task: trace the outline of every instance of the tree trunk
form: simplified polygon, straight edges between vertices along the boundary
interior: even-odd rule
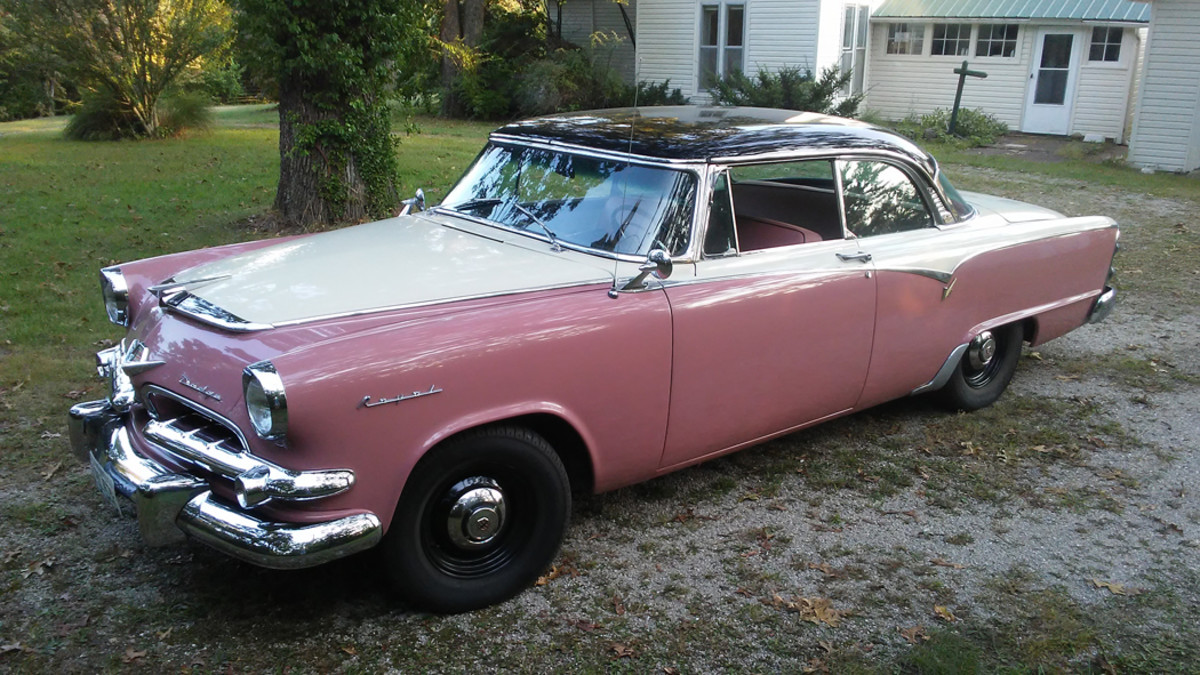
[[[464,0],[461,20],[463,40],[466,46],[472,48],[478,47],[481,41],[485,22],[485,5],[484,0]]]
[[[367,188],[358,171],[353,151],[343,152],[323,146],[320,142],[307,151],[297,148],[297,125],[316,124],[322,120],[343,116],[346,111],[321,111],[307,101],[302,83],[292,78],[281,78],[279,97],[280,133],[280,175],[274,207],[286,223],[305,228],[337,222],[356,222],[367,218]]]
[[[459,66],[450,50],[444,47],[441,62],[442,108],[442,114],[451,116],[458,112],[458,104],[453,91],[453,84],[459,72]],[[462,38],[462,28],[460,20],[458,0],[445,0],[443,8],[443,18],[439,36],[440,40],[446,47],[459,44]]]

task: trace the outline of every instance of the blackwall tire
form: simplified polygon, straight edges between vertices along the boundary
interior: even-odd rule
[[[984,332],[995,342],[989,358],[981,358],[979,349],[973,341],[948,382],[937,394],[941,403],[949,409],[971,411],[986,407],[998,400],[1012,379],[1019,360],[1023,341],[1023,330],[1020,324],[1012,324]]]
[[[495,426],[467,433],[438,447],[418,462],[405,486],[382,548],[388,578],[393,588],[416,607],[440,613],[464,612],[504,601],[526,588],[552,563],[566,532],[571,505],[569,480],[563,464],[549,444],[536,433],[521,427]]]

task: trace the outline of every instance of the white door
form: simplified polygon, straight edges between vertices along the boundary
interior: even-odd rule
[[[1042,29],[1038,33],[1035,45],[1033,63],[1027,88],[1025,112],[1021,130],[1027,133],[1068,134],[1073,107],[1074,87],[1078,71],[1080,37],[1074,33],[1051,29]]]

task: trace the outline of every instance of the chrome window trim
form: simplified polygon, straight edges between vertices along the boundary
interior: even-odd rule
[[[558,141],[538,139],[499,133],[494,133],[489,136],[489,141],[499,144],[520,146],[538,149],[569,152],[600,159],[623,161],[658,168],[676,168],[689,167],[696,169],[709,162],[705,160],[687,159],[671,159],[625,152],[605,150]]]
[[[195,412],[209,418],[227,428],[235,434],[246,454],[249,454],[250,446],[245,435],[237,425],[227,418],[206,407],[179,394],[155,384],[147,384],[142,387],[142,404],[154,419],[158,419],[157,413],[149,402],[150,394],[160,394],[191,409]]]

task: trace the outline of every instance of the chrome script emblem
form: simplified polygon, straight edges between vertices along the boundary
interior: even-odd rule
[[[220,402],[222,399],[220,395],[208,388],[193,382],[184,374],[179,380],[180,384],[207,397]]]
[[[359,403],[358,408],[370,408],[393,403],[397,403],[408,400],[433,395],[444,391],[435,385],[432,385],[427,391],[415,391],[410,394],[397,396],[393,398],[381,398],[373,402],[371,400],[372,396],[365,396]]]

